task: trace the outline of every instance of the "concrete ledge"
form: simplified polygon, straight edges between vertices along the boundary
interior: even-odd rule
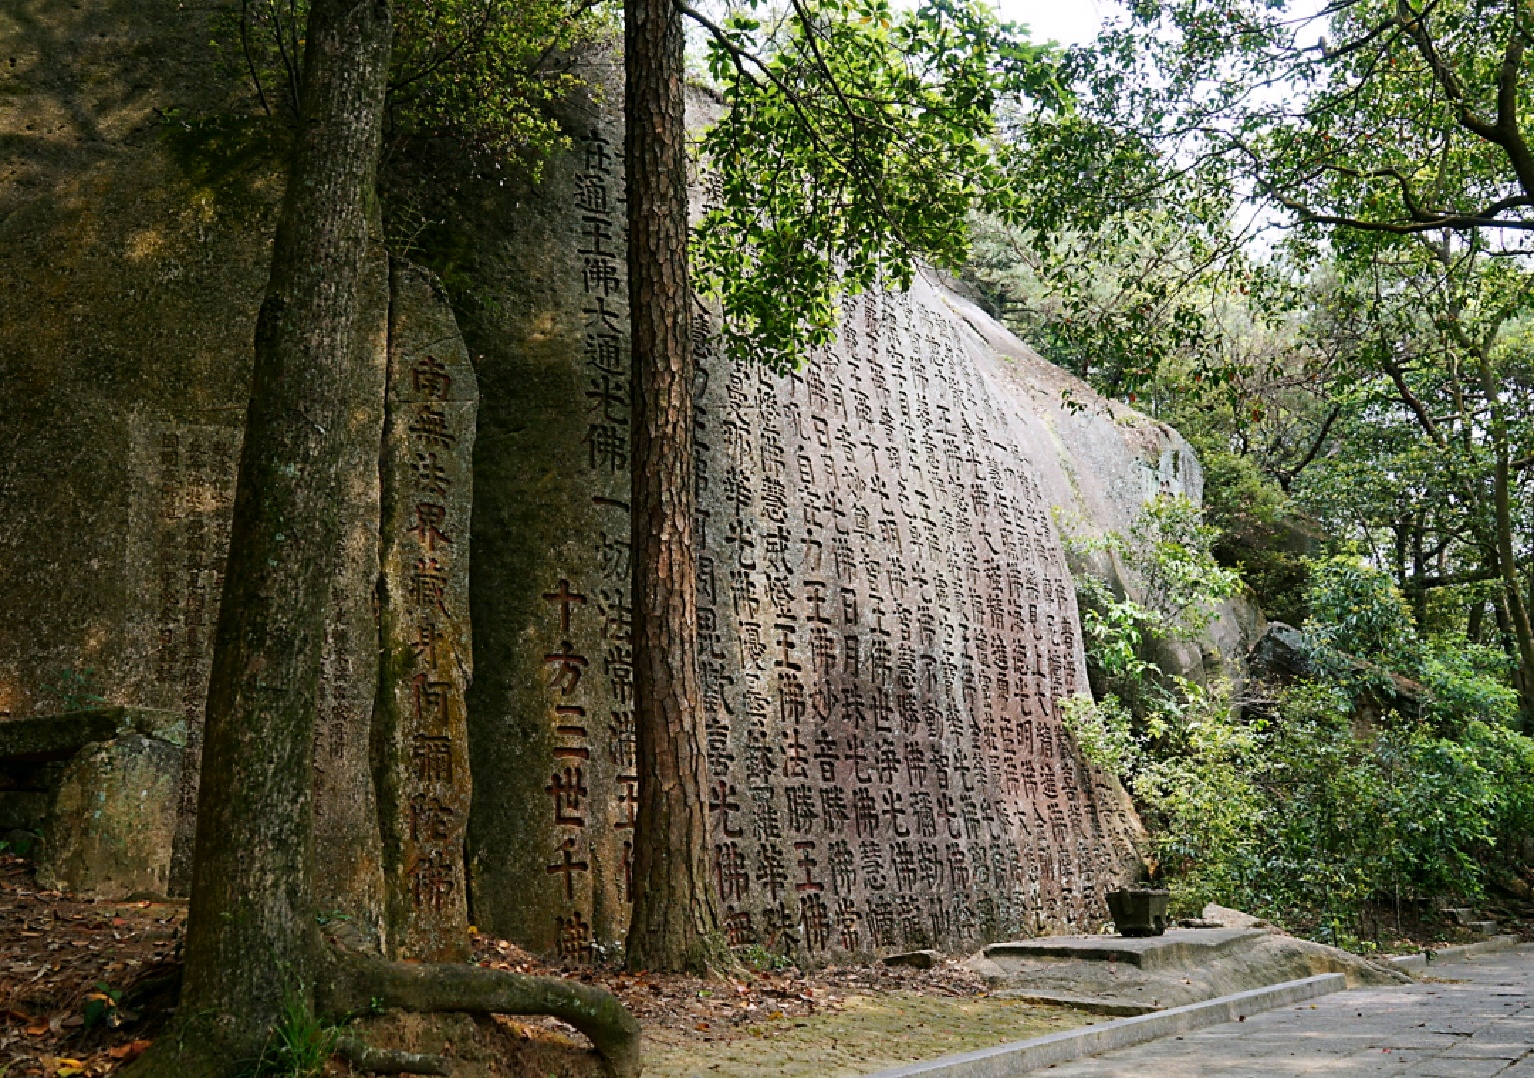
[[[1031,1004],[1063,1007],[1099,1015],[1114,1017],[1128,1017],[1154,1013],[1165,1009],[1159,1006],[1107,1000],[1071,995],[1029,992],[1025,990],[1011,989],[992,992],[992,998],[1005,999]]]
[[[868,1078],[1008,1078],[1041,1068],[1231,1021],[1267,1010],[1342,990],[1346,986],[1343,974],[1324,974],[1149,1014],[877,1072]]]
[[[1194,962],[1202,962],[1270,934],[1265,930],[1222,929],[1169,929],[1163,936],[1147,937],[1098,936],[1056,936],[998,943],[985,947],[982,952],[985,958],[1000,963],[1007,959],[1036,961],[1057,959],[1111,961],[1146,969],[1168,968]]]
[[[1423,972],[1441,963],[1461,961],[1478,955],[1506,950],[1519,945],[1520,937],[1508,934],[1470,944],[1448,947],[1412,955],[1395,956],[1390,960],[1397,968],[1416,973]]]

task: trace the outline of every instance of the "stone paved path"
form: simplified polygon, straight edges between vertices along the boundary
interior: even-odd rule
[[[1391,988],[1350,990],[1175,1038],[1170,1038],[1037,1072],[1052,1078],[1310,1078],[1335,1075],[1341,1078],[1534,1078],[1534,947],[1527,946],[1430,969],[1430,976],[1462,983],[1422,983]]]

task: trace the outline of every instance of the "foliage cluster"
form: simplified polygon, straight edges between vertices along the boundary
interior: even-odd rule
[[[1354,946],[1368,933],[1363,911],[1441,895],[1476,897],[1516,854],[1516,841],[1534,821],[1534,740],[1516,732],[1517,698],[1508,685],[1506,653],[1455,637],[1420,635],[1401,594],[1388,575],[1352,557],[1317,561],[1305,601],[1311,616],[1306,628],[1314,677],[1238,700],[1225,685],[1206,687],[1160,676],[1142,659],[1123,656],[1142,651],[1143,619],[1129,628],[1088,634],[1089,660],[1110,677],[1098,703],[1079,695],[1066,708],[1065,718],[1087,757],[1124,779],[1152,831],[1153,856],[1183,909],[1214,901],[1284,920],[1329,942]],[[1424,704],[1379,715],[1370,714],[1371,691],[1397,678],[1413,678]],[[1079,587],[1087,603],[1102,602],[1101,586],[1085,580]],[[1183,564],[1198,561],[1196,545],[1174,555]],[[1122,615],[1097,623],[1110,629],[1130,622]]]
[[[1200,508],[1185,496],[1162,495],[1146,504],[1132,523],[1128,534],[1085,535],[1075,532],[1069,521],[1062,521],[1067,552],[1074,566],[1077,596],[1092,681],[1110,696],[1120,697],[1139,715],[1152,715],[1166,705],[1174,683],[1163,676],[1150,657],[1158,641],[1185,641],[1197,638],[1213,618],[1218,604],[1240,588],[1239,574],[1216,563],[1208,549],[1216,533],[1204,522]],[[1105,555],[1109,565],[1132,581],[1145,602],[1141,603],[1109,586],[1099,574]]]
[[[997,104],[1006,97],[1056,100],[1048,50],[1031,44],[1015,27],[998,23],[986,5],[975,0],[930,0],[902,9],[884,0],[793,0],[778,14],[749,3],[716,25],[691,7],[686,11],[709,28],[708,70],[729,106],[702,137],[701,155],[712,175],[709,203],[695,234],[694,255],[700,287],[723,302],[727,347],[777,370],[792,369],[835,334],[840,297],[880,285],[907,288],[919,259],[957,271],[969,253],[969,215],[977,208],[1006,216],[1012,212],[1009,179],[994,136]]]
[[[391,61],[387,114],[390,142],[411,138],[449,139],[480,171],[493,174],[517,158],[534,165],[565,140],[549,109],[582,84],[567,66],[569,51],[612,27],[613,11],[594,0],[394,0],[394,54]],[[242,0],[240,6],[215,21],[218,49],[226,65],[245,77],[263,114],[287,122],[298,115],[303,93],[303,31],[308,19],[309,0]]]

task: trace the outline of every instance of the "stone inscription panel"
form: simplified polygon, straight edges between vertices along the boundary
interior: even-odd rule
[[[821,961],[843,954],[924,946],[958,949],[982,940],[1098,926],[1107,916],[1103,894],[1126,877],[1137,827],[1121,788],[1087,764],[1060,724],[1060,701],[1087,688],[1074,596],[1061,545],[1006,397],[985,375],[981,345],[923,280],[913,293],[862,296],[845,303],[839,340],[791,377],[728,361],[712,347],[712,314],[699,306],[694,330],[700,365],[696,421],[700,668],[710,774],[711,862],[728,940]],[[537,941],[578,964],[621,937],[628,898],[635,798],[627,540],[627,350],[621,291],[595,262],[586,280],[584,451],[580,460],[599,521],[582,569],[535,582],[543,609],[535,634],[552,749],[543,786],[553,837],[538,873],[545,909],[551,887],[561,911]],[[581,192],[594,191],[607,148],[588,139]],[[585,259],[601,259],[607,219],[594,214]]]
[[[577,140],[573,206],[575,229],[571,254],[579,272],[579,395],[565,411],[581,443],[574,465],[576,498],[589,502],[589,513],[571,513],[573,519],[595,519],[595,529],[587,546],[537,584],[541,618],[533,657],[543,673],[542,702],[551,750],[541,787],[552,840],[538,872],[557,912],[550,930],[559,956],[572,963],[589,962],[601,946],[622,938],[628,917],[634,815],[637,804],[629,572],[630,378],[622,151],[611,131],[596,125]]]
[[[186,756],[183,763],[169,885],[175,895],[189,891],[205,701],[231,524],[237,463],[243,432],[243,411],[230,409],[185,419],[162,416],[135,416],[130,425],[130,451],[135,488],[131,521],[130,560],[147,601],[138,608],[136,636],[149,644],[143,697],[148,705],[181,712],[186,719]]]
[[[700,657],[711,777],[713,867],[731,942],[823,958],[837,953],[935,945],[950,948],[983,939],[1096,925],[1106,915],[1103,893],[1121,880],[1135,828],[1120,789],[1088,766],[1060,724],[1060,702],[1087,687],[1073,588],[1049,509],[1005,409],[942,300],[920,281],[915,293],[861,296],[845,303],[839,341],[788,378],[706,355],[707,384],[699,417]]]

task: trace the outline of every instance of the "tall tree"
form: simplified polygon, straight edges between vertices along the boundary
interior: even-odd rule
[[[692,462],[694,359],[691,344],[692,295],[688,269],[687,137],[684,84],[684,31],[676,0],[627,0],[625,11],[625,133],[633,403],[632,561],[635,712],[639,783],[634,866],[634,900],[627,950],[630,967],[705,971],[718,960],[710,955],[719,930],[716,900],[708,872],[707,766],[697,672],[696,585]]]
[[[295,137],[265,298],[257,321],[253,386],[236,490],[235,513],[210,686],[182,996],[175,1023],[125,1074],[221,1078],[248,1068],[287,1036],[302,1032],[314,1014],[337,1020],[379,1005],[426,1011],[460,1010],[558,1014],[588,1032],[616,1074],[637,1074],[637,1025],[609,994],[578,984],[518,977],[473,967],[398,965],[321,936],[313,895],[312,751],[325,610],[337,532],[346,411],[355,401],[359,281],[366,258],[391,42],[390,0],[314,0],[309,12]],[[443,1070],[441,1062],[381,1053],[347,1039],[322,1039],[369,1067]]]
[[[342,442],[358,309],[358,281],[368,245],[368,207],[381,134],[384,89],[392,38],[388,0],[318,0],[311,9],[303,72],[304,102],[274,244],[270,276],[257,323],[254,373],[210,683],[181,1013],[206,1028],[196,1037],[161,1038],[171,1048],[145,1058],[144,1071],[172,1053],[211,1072],[216,1059],[253,1056],[281,1014],[285,999],[315,981],[314,915],[310,883],[312,742],[323,627],[337,520]]]
[[[696,661],[696,596],[692,465],[694,360],[691,352],[687,159],[682,16],[692,19],[709,35],[711,69],[723,92],[725,113],[704,138],[705,167],[713,171],[725,197],[707,214],[693,250],[705,290],[722,301],[727,340],[736,354],[778,370],[791,369],[834,333],[839,296],[883,283],[907,284],[919,257],[956,269],[966,251],[966,215],[978,205],[1000,211],[1007,201],[991,145],[992,105],[1001,86],[1019,87],[1041,53],[1027,47],[976,3],[937,0],[896,15],[884,0],[796,0],[781,27],[765,27],[745,9],[721,24],[679,0],[626,0],[625,100],[634,441],[632,489],[635,695],[640,798],[635,833],[635,900],[627,950],[630,968],[700,969],[722,958],[709,864],[706,764]]]
[[[1093,205],[1120,205],[1197,173],[1205,183],[1245,191],[1291,229],[1288,248],[1313,265],[1328,259],[1343,278],[1388,282],[1364,314],[1396,311],[1408,279],[1439,281],[1422,294],[1433,304],[1434,324],[1416,323],[1417,341],[1391,341],[1385,318],[1360,356],[1374,361],[1373,374],[1394,388],[1398,406],[1418,420],[1419,436],[1458,481],[1454,496],[1469,508],[1480,565],[1502,584],[1498,602],[1517,661],[1525,724],[1534,730],[1534,596],[1518,573],[1534,539],[1519,528],[1520,457],[1515,417],[1530,411],[1529,388],[1507,374],[1507,334],[1521,313],[1527,233],[1534,230],[1534,155],[1526,118],[1534,102],[1529,51],[1534,15],[1522,0],[1335,0],[1317,10],[1281,0],[1153,0],[1131,6],[1128,18],[1065,64],[1079,91],[1079,121],[1053,130],[1038,126],[1033,159],[1071,163],[1048,172],[1061,179],[1051,205],[1076,196]],[[1463,423],[1445,424],[1413,384],[1443,376],[1450,404],[1471,402]],[[1500,279],[1495,296],[1481,282]]]

